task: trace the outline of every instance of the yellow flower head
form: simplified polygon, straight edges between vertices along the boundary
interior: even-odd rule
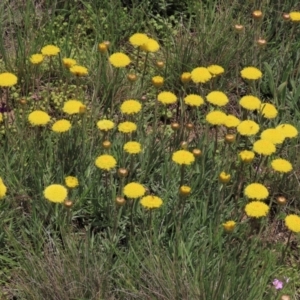
[[[0,87],[9,87],[13,86],[17,83],[18,79],[15,75],[11,73],[5,72],[0,74]]]
[[[261,139],[270,141],[271,142],[275,145],[280,144],[282,144],[285,138],[281,131],[276,129],[277,128],[271,128],[264,130],[261,134]]]
[[[289,13],[290,19],[292,22],[300,22],[300,12],[298,11],[294,11]]]
[[[79,182],[77,178],[73,176],[69,176],[65,177],[65,185],[69,188],[74,188],[78,186],[79,184]]]
[[[285,224],[289,230],[295,233],[299,233],[300,231],[300,217],[294,214],[293,214],[286,216],[285,220]]]
[[[100,53],[106,53],[108,49],[108,45],[104,42],[98,44],[98,49]]]
[[[105,155],[100,155],[100,156],[96,158],[95,163],[96,166],[101,169],[104,170],[108,171],[112,169],[116,166],[117,162],[115,158],[114,157],[110,155],[104,154]]]
[[[164,84],[164,78],[160,76],[156,76],[152,77],[152,80],[151,80],[154,87],[159,88]]]
[[[136,131],[137,127],[137,125],[136,124],[132,122],[126,121],[127,122],[123,122],[118,125],[118,129],[120,132],[127,133],[131,133],[135,131]]]
[[[283,134],[285,138],[293,138],[297,136],[298,134],[298,130],[293,126],[289,124],[283,124],[279,125],[275,128],[278,130]]]
[[[184,99],[184,101],[186,105],[194,107],[198,107],[204,104],[204,101],[202,97],[198,95],[194,94],[189,94],[191,95],[187,95]]]
[[[224,125],[228,128],[233,128],[238,126],[241,122],[236,116],[232,115],[227,115],[225,120]]]
[[[62,111],[70,115],[77,114],[81,113],[80,112],[80,108],[84,106],[84,105],[81,101],[77,100],[69,100],[65,102]]]
[[[0,199],[4,198],[6,194],[7,190],[7,188],[3,182],[2,178],[0,176]]]
[[[122,68],[128,66],[131,62],[130,58],[125,54],[120,52],[118,52],[109,56],[109,60],[112,65],[117,68]]]
[[[269,211],[269,206],[263,202],[259,201],[253,201],[249,203],[248,203],[245,208],[245,211],[248,217],[252,217],[257,218],[263,217],[267,215]]]
[[[278,112],[275,106],[269,103],[262,103],[259,110],[263,117],[265,117],[267,119],[272,119],[276,117],[278,113]]]
[[[125,114],[135,114],[139,112],[140,112],[142,106],[137,100],[133,100],[131,99],[123,102],[120,108],[122,113]]]
[[[29,59],[32,64],[37,65],[42,63],[44,59],[44,56],[41,54],[35,54],[31,55],[30,59]]]
[[[71,124],[70,121],[69,121],[65,119],[63,119],[56,121],[52,126],[52,131],[59,133],[66,132],[71,128]]]
[[[126,197],[135,199],[141,197],[145,194],[146,191],[144,187],[140,184],[135,182],[131,182],[126,185],[125,186],[123,190],[124,194]]]
[[[225,231],[228,232],[232,232],[234,229],[236,225],[236,222],[232,220],[228,221],[222,224]]]
[[[253,151],[259,154],[266,156],[270,155],[274,153],[275,153],[276,149],[275,145],[271,142],[267,140],[261,140],[263,139],[256,141],[253,145]]]
[[[224,171],[220,173],[219,177],[219,181],[222,183],[228,183],[230,181],[231,177],[231,175],[226,173],[226,171],[225,173]]]
[[[130,141],[126,143],[123,148],[127,153],[132,154],[137,154],[141,152],[141,144],[137,142],[133,141]]]
[[[110,120],[103,119],[103,120],[98,121],[97,123],[97,127],[102,131],[108,131],[112,129],[113,129],[115,124]]]
[[[151,38],[149,38],[145,43],[140,46],[140,49],[147,52],[151,52],[153,53],[158,51],[160,47],[157,41]]]
[[[172,160],[176,163],[180,165],[188,165],[192,164],[195,160],[195,159],[194,155],[190,152],[186,150],[180,150],[175,152],[174,152],[172,156]]]
[[[185,84],[191,81],[191,73],[189,72],[186,72],[182,73],[182,74],[180,78],[182,83]]]
[[[220,111],[212,111],[206,115],[206,121],[211,124],[214,125],[223,125],[225,123],[227,116],[224,112]]]
[[[237,126],[237,130],[241,135],[246,136],[251,136],[256,134],[259,130],[260,129],[258,124],[255,122],[251,120],[244,120]]]
[[[182,196],[186,197],[190,195],[191,191],[191,187],[184,185],[182,185],[179,189],[179,194]]]
[[[28,121],[34,126],[43,126],[47,124],[50,120],[50,116],[45,112],[38,110],[34,110],[36,111],[31,112],[28,117]]]
[[[70,72],[74,75],[78,77],[82,77],[88,75],[88,69],[85,67],[77,65],[75,65],[70,68]]]
[[[241,151],[239,154],[240,158],[242,161],[242,162],[247,163],[249,163],[253,161],[255,154],[253,151],[243,150],[245,151]]]
[[[278,158],[280,159],[276,159],[271,162],[271,165],[274,170],[278,172],[285,173],[292,171],[293,168],[291,163],[288,161],[284,159]]]
[[[254,96],[250,95],[246,95],[240,99],[239,103],[243,108],[251,111],[260,109],[261,103],[260,99]]]
[[[146,34],[140,33],[136,33],[134,34],[129,38],[129,42],[135,47],[137,47],[141,46],[146,43],[148,42],[149,38]]]
[[[150,195],[143,197],[140,202],[141,205],[146,208],[149,209],[159,208],[163,203],[162,199],[156,196]]]
[[[60,53],[60,48],[56,47],[58,46],[50,45],[46,45],[48,46],[44,46],[41,50],[42,55],[47,56],[54,56],[58,55],[59,51]]]
[[[69,69],[70,68],[76,65],[77,63],[75,59],[69,58],[63,58],[63,65],[67,68]]]
[[[212,77],[211,73],[209,72],[207,68],[203,67],[198,67],[194,69],[193,69],[191,73],[191,78],[194,83],[205,83],[209,81]]]
[[[269,193],[266,187],[263,185],[259,183],[251,183],[253,184],[249,184],[245,189],[244,194],[250,199],[261,200],[265,200],[269,195]]]
[[[252,80],[256,80],[261,78],[262,76],[262,72],[258,69],[254,67],[245,67],[241,72],[241,77],[245,79]]]
[[[62,185],[58,184],[53,184],[44,189],[44,197],[51,202],[60,203],[64,202],[67,197],[68,192],[66,188]]]
[[[163,91],[164,92],[160,92],[157,97],[157,100],[163,104],[167,105],[168,104],[174,104],[177,100],[177,99],[176,95],[171,92]]]
[[[206,98],[208,102],[217,106],[225,106],[229,101],[227,95],[220,91],[211,91],[206,97]]]
[[[213,75],[217,76],[223,74],[224,72],[224,68],[218,65],[211,65],[207,67],[208,71]]]

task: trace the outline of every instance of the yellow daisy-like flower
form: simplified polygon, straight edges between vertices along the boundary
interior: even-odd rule
[[[259,183],[251,183],[253,184],[249,184],[245,189],[244,194],[250,199],[260,200],[264,200],[269,197],[269,193],[266,187],[263,185]]]
[[[115,124],[110,120],[104,119],[97,122],[97,127],[102,131],[108,131],[114,128]]]
[[[230,128],[237,127],[241,122],[236,116],[232,115],[227,115],[225,120],[224,125],[228,128]]]
[[[55,203],[60,203],[64,202],[67,197],[68,192],[66,188],[62,185],[58,184],[53,184],[44,189],[44,197],[48,200]]]
[[[149,209],[159,208],[163,203],[162,199],[156,196],[150,195],[143,197],[140,202],[141,205],[146,208]]]
[[[126,197],[135,199],[141,197],[145,194],[146,191],[143,185],[140,184],[135,182],[131,182],[126,185],[125,186],[123,190],[124,194]]]
[[[263,117],[265,117],[267,119],[272,119],[276,117],[278,113],[278,112],[275,106],[269,103],[262,103],[259,110]]]
[[[180,165],[188,165],[192,164],[195,160],[194,154],[186,150],[180,150],[175,152],[174,152],[172,156],[172,160],[176,163]]]
[[[50,117],[46,112],[38,110],[34,110],[36,111],[31,112],[28,117],[28,121],[34,126],[43,126],[47,124],[50,120]]]
[[[41,51],[42,55],[47,56],[54,56],[58,55],[59,51],[60,53],[60,48],[56,47],[58,46],[51,45],[47,45],[45,46],[41,49]]]
[[[80,108],[84,106],[85,106],[81,101],[77,100],[69,100],[65,102],[62,111],[70,115],[76,114],[80,113]]]
[[[158,51],[160,47],[157,41],[151,38],[150,38],[145,42],[147,43],[142,44],[140,47],[140,49],[147,52],[151,52],[153,53]]]
[[[77,65],[72,66],[70,69],[69,69],[72,74],[78,77],[82,77],[88,75],[88,69],[85,67]]]
[[[132,141],[130,141],[126,143],[123,148],[127,153],[132,154],[137,154],[141,152],[141,144],[138,142]]]
[[[239,156],[242,161],[242,162],[247,163],[249,163],[253,161],[255,154],[253,151],[244,150],[240,152],[239,155]]]
[[[68,176],[66,177],[65,178],[65,185],[69,188],[74,188],[78,186],[79,185],[79,181],[78,181],[77,177],[72,176]]]
[[[151,80],[154,87],[159,88],[164,84],[164,78],[160,76],[156,76],[152,77],[152,80]]]
[[[236,225],[236,222],[232,220],[228,221],[222,224],[223,227],[226,232],[232,232],[234,229]]]
[[[131,99],[123,102],[120,108],[121,112],[124,114],[135,114],[139,112],[140,112],[142,106],[137,100],[133,100]]]
[[[278,130],[283,134],[285,138],[293,138],[297,136],[298,134],[298,130],[293,126],[289,124],[283,124],[279,125],[275,128]]]
[[[191,78],[194,83],[205,83],[209,81],[212,77],[211,73],[209,72],[207,68],[203,67],[200,67],[193,69],[191,73]]]
[[[224,72],[224,68],[218,65],[211,65],[207,67],[208,71],[213,75],[217,76],[223,74]]]
[[[225,123],[227,116],[224,112],[220,111],[212,111],[206,115],[206,121],[211,124],[214,125],[223,125]]]
[[[189,94],[191,95],[187,95],[184,99],[185,104],[194,107],[192,106],[197,107],[198,107],[204,104],[204,101],[202,97],[198,95],[194,94]]]
[[[185,84],[191,81],[191,73],[189,72],[185,72],[181,75],[180,79],[183,84]]]
[[[275,128],[271,128],[264,130],[261,134],[261,139],[270,141],[271,142],[275,145],[280,144],[282,144],[285,138],[283,134],[278,130]]]
[[[291,171],[292,171],[293,168],[291,163],[288,161],[284,159],[278,158],[280,159],[276,159],[271,162],[271,165],[274,170],[283,173],[287,173]]]
[[[222,183],[228,183],[230,181],[231,177],[231,175],[226,173],[226,171],[225,173],[224,171],[220,173],[219,177],[219,181]]]
[[[75,59],[69,58],[63,58],[63,65],[67,68],[69,69],[70,68],[76,65],[77,63]]]
[[[300,12],[296,11],[291,12],[289,13],[290,19],[292,22],[300,22]]]
[[[267,140],[257,140],[253,145],[253,151],[259,154],[267,156],[272,154],[275,153],[276,149],[275,145],[271,142]]]
[[[143,44],[148,43],[146,42],[150,39],[149,38],[146,34],[140,33],[136,33],[132,35],[129,39],[130,44],[136,47],[142,46]]]
[[[118,129],[120,132],[127,133],[131,133],[135,131],[136,131],[137,127],[137,125],[136,124],[132,122],[126,121],[127,122],[123,122],[118,125]]]
[[[100,169],[108,171],[112,169],[116,166],[117,162],[115,158],[113,156],[106,154],[102,155],[98,156],[95,161],[95,165]]]
[[[251,136],[256,134],[259,130],[260,129],[258,124],[255,122],[251,120],[244,120],[237,126],[237,130],[241,135],[246,136]]]
[[[206,97],[207,101],[212,104],[219,106],[224,106],[229,102],[228,98],[225,93],[224,93],[220,91],[211,91]]]
[[[251,111],[260,109],[261,103],[260,99],[254,96],[250,95],[246,95],[240,99],[239,103],[243,108]]]
[[[4,198],[6,194],[7,190],[7,188],[3,182],[2,178],[0,176],[0,199]]]
[[[56,121],[52,126],[52,131],[59,133],[66,132],[71,128],[71,124],[70,121],[69,121],[65,119],[63,119]]]
[[[0,87],[9,87],[13,86],[17,83],[18,79],[14,74],[7,72],[0,74]]]
[[[249,203],[248,203],[245,208],[245,211],[248,217],[252,217],[256,218],[263,217],[267,215],[269,211],[269,206],[263,202],[259,201],[253,201]]]
[[[292,214],[285,217],[285,224],[287,228],[291,231],[295,233],[299,233],[300,231],[300,217],[294,214]]]
[[[29,59],[32,64],[37,65],[42,63],[44,59],[44,56],[41,54],[35,54],[31,55],[30,59]]]
[[[118,52],[109,56],[109,60],[112,65],[117,68],[123,68],[129,65],[131,62],[130,58],[126,54],[119,52]]]
[[[252,80],[256,80],[261,78],[262,76],[262,72],[258,69],[254,67],[245,67],[241,72],[241,77],[245,79]]]
[[[176,95],[171,92],[163,91],[164,92],[160,92],[157,97],[157,100],[163,104],[167,105],[168,104],[174,104],[177,100],[177,99]]]

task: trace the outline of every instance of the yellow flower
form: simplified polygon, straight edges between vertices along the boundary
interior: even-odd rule
[[[0,124],[3,120],[3,115],[4,114],[0,113]]]
[[[253,184],[249,184],[245,189],[244,194],[250,199],[261,200],[265,200],[269,195],[269,193],[266,187],[263,185],[259,183],[251,183]]]
[[[106,53],[108,48],[107,44],[103,42],[104,43],[99,43],[98,45],[98,49],[100,53]]]
[[[152,80],[151,80],[154,87],[159,88],[163,85],[164,81],[164,78],[160,76],[156,76],[152,77]]]
[[[34,110],[36,111],[31,112],[28,117],[28,121],[34,126],[42,126],[47,124],[50,120],[50,116],[45,112],[38,110]]]
[[[59,55],[57,54],[61,51],[60,50],[57,46],[51,45],[46,45],[48,46],[45,46],[41,49],[41,53],[45,56],[54,56]]]
[[[132,35],[129,39],[130,44],[136,47],[141,46],[146,43],[149,39],[149,38],[146,34],[140,33],[136,33]]]
[[[198,95],[194,94],[189,94],[191,95],[187,95],[184,99],[185,104],[191,106],[198,107],[204,104],[204,101],[202,97]]]
[[[232,220],[228,221],[222,224],[225,231],[228,232],[232,232],[234,229],[236,225],[236,222]]]
[[[30,59],[29,59],[32,64],[37,65],[43,62],[44,58],[45,57],[41,54],[35,54],[31,55]]]
[[[76,76],[81,77],[88,75],[88,71],[86,67],[81,66],[77,65],[75,65],[71,67],[70,70],[71,73]]]
[[[264,118],[265,117],[267,119],[272,119],[276,117],[278,113],[278,112],[275,106],[269,103],[262,103],[260,107],[260,112]]]
[[[233,115],[227,115],[225,120],[224,125],[228,128],[230,128],[237,127],[241,122],[238,118]]]
[[[206,115],[206,121],[211,124],[214,125],[223,125],[225,122],[227,117],[226,114],[220,111],[212,111]]]
[[[289,13],[290,19],[292,22],[300,22],[300,12],[296,11],[291,12]]]
[[[127,133],[131,133],[137,129],[137,125],[136,124],[132,122],[126,121],[127,122],[123,122],[118,125],[118,129],[120,132]]]
[[[253,149],[256,153],[267,156],[272,154],[275,153],[276,149],[275,145],[271,142],[267,140],[261,140],[263,139],[256,141],[253,145]]]
[[[65,177],[65,185],[69,188],[74,188],[78,186],[79,184],[79,182],[77,178],[73,176],[69,176]]]
[[[67,193],[68,193],[67,189],[63,186],[59,184],[53,184],[44,189],[44,197],[48,200],[52,202],[58,203],[62,203],[67,197]]]
[[[285,217],[285,224],[289,230],[295,233],[299,233],[300,231],[300,217],[294,214],[292,214]]]
[[[285,138],[293,138],[297,136],[298,134],[298,130],[293,126],[289,124],[283,124],[279,125],[275,128],[278,130],[283,134]]]
[[[251,120],[244,120],[237,126],[237,130],[241,135],[246,136],[251,136],[256,134],[259,130],[260,129],[258,124],[255,122]]]
[[[125,54],[120,52],[118,52],[109,56],[109,60],[112,65],[117,68],[122,68],[128,66],[131,62],[130,58]]]
[[[15,75],[11,73],[5,72],[0,74],[0,87],[9,87],[13,86],[17,83],[18,79]]]
[[[163,202],[162,199],[156,196],[150,195],[143,197],[140,202],[140,204],[144,207],[149,209],[158,208],[162,205]]]
[[[123,149],[130,154],[137,154],[141,152],[141,144],[137,142],[133,141],[131,141],[127,142],[124,146]]]
[[[242,162],[247,163],[249,163],[253,161],[255,154],[253,151],[243,150],[245,151],[241,151],[239,154],[240,158],[241,158]]]
[[[115,123],[109,120],[104,119],[97,122],[97,127],[102,131],[107,131],[113,129],[115,124],[113,124]]]
[[[189,196],[191,192],[191,188],[188,186],[184,185],[179,188],[179,192],[181,196],[185,197]]]
[[[225,173],[224,171],[220,173],[219,177],[219,181],[222,183],[228,183],[230,181],[231,177],[231,175],[226,173],[226,171]]]
[[[185,84],[191,81],[191,73],[189,72],[186,72],[182,73],[182,74],[180,78],[182,83]]]
[[[267,215],[269,211],[269,206],[263,202],[259,201],[253,201],[249,203],[248,203],[245,208],[245,211],[248,217],[253,217],[257,218],[262,217]]]
[[[116,166],[117,162],[115,158],[114,157],[110,155],[104,154],[105,155],[100,155],[100,156],[96,158],[95,163],[96,166],[101,169],[104,170],[108,171],[112,169]]]
[[[2,178],[0,176],[0,199],[4,198],[6,194],[7,190],[7,188],[3,182]]]
[[[245,79],[252,80],[256,80],[262,77],[262,72],[258,69],[254,67],[245,67],[241,72],[241,77]]]
[[[251,111],[259,109],[261,105],[261,103],[260,99],[256,97],[251,95],[247,95],[247,96],[242,97],[239,102],[239,103],[244,109],[251,110]]]
[[[75,59],[69,58],[63,58],[63,63],[65,67],[69,69],[70,68],[76,65],[77,63]]]
[[[65,102],[62,111],[70,115],[75,114],[81,113],[80,112],[80,108],[84,106],[84,105],[81,101],[77,100],[69,100]]]
[[[172,156],[172,160],[176,163],[180,165],[188,165],[192,164],[195,160],[195,159],[194,155],[190,152],[186,150],[180,150],[175,152],[174,152]]]
[[[217,91],[211,91],[206,97],[208,102],[215,105],[220,106],[225,106],[228,102],[229,101],[227,96],[223,92]]]
[[[149,38],[145,43],[140,46],[141,50],[148,52],[156,52],[158,51],[160,47],[157,41],[151,38]]]
[[[140,112],[142,106],[137,100],[133,100],[131,99],[123,102],[120,108],[122,113],[125,114],[134,114]]]
[[[168,104],[174,104],[177,100],[177,99],[176,95],[170,92],[164,91],[162,92],[160,92],[157,97],[157,100],[163,104],[167,105]]]
[[[71,127],[71,125],[70,121],[69,121],[65,119],[63,119],[56,121],[52,126],[52,131],[60,133],[68,131]]]
[[[293,168],[292,169],[292,164],[288,161],[284,159],[278,158],[280,159],[276,159],[271,162],[271,165],[274,170],[279,172],[284,173],[290,172]]]
[[[125,186],[123,190],[125,196],[126,196],[129,198],[137,198],[142,197],[145,193],[146,191],[144,187],[140,184],[135,182],[131,182],[126,185]]]
[[[217,76],[218,75],[222,75],[220,74],[224,73],[224,68],[218,65],[211,65],[207,67],[208,71],[213,75]]]
[[[278,130],[275,128],[271,128],[264,130],[261,134],[261,139],[270,141],[271,142],[275,145],[280,144],[282,144],[285,138],[283,134]]]
[[[211,73],[209,72],[207,68],[203,67],[199,67],[194,69],[193,69],[191,73],[191,77],[193,82],[196,83],[205,83],[209,81],[212,77]]]

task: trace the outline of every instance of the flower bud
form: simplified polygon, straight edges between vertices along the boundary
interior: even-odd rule
[[[231,175],[226,173],[224,171],[220,173],[219,177],[219,181],[224,184],[228,183],[230,181],[231,177]]]
[[[126,204],[126,202],[125,198],[121,197],[118,196],[117,198],[116,196],[115,203],[117,206],[122,206]]]
[[[187,123],[185,126],[187,130],[192,130],[194,127],[195,126],[191,123]]]
[[[185,84],[191,81],[191,73],[187,72],[186,72],[182,73],[182,74],[180,78],[182,83]]]
[[[156,76],[152,77],[152,80],[151,80],[154,87],[159,88],[164,84],[164,78],[160,76]]]
[[[265,39],[261,39],[261,38],[257,40],[257,44],[260,48],[264,48],[267,44],[267,41]]]
[[[86,106],[84,105],[79,107],[79,112],[80,114],[84,114],[86,111]]]
[[[158,61],[157,60],[156,65],[158,68],[163,68],[164,66],[164,62],[162,61]]]
[[[282,295],[281,298],[281,300],[290,300],[291,299],[289,295]]]
[[[19,100],[19,103],[23,105],[27,104],[27,100],[24,98],[23,98]]]
[[[109,149],[111,146],[111,142],[107,140],[105,140],[104,142],[103,140],[102,147],[105,149]]]
[[[193,152],[194,157],[196,157],[196,158],[201,156],[202,155],[202,151],[199,149],[193,149],[192,154]]]
[[[188,186],[183,185],[183,187],[182,185],[179,189],[179,194],[184,197],[185,197],[189,196],[191,192],[191,188]]]
[[[110,42],[109,41],[105,41],[103,42],[107,47],[107,49],[110,45]]]
[[[128,170],[124,168],[120,168],[119,167],[118,172],[119,177],[123,178],[127,176],[128,174]]]
[[[231,220],[229,221],[228,221],[222,224],[225,231],[229,233],[233,231],[236,225],[236,222]]]
[[[226,134],[225,139],[226,142],[230,144],[231,143],[235,142],[236,138],[237,137],[233,134]]]
[[[278,196],[276,199],[277,204],[281,206],[283,206],[287,203],[287,199],[283,196]]]
[[[182,149],[185,149],[185,151],[188,147],[188,142],[184,141],[182,141],[180,145]]]
[[[100,53],[106,53],[107,51],[107,45],[105,43],[102,43],[98,44],[98,49]]]
[[[135,82],[137,80],[137,76],[134,74],[128,74],[127,77],[128,81],[133,82]]]
[[[244,26],[239,24],[234,25],[234,28],[236,32],[240,33],[244,31]]]
[[[64,206],[67,208],[71,208],[73,205],[73,201],[69,200],[65,200],[64,202]]]
[[[290,17],[289,13],[283,13],[282,17],[284,21],[289,21],[290,19]]]
[[[259,20],[262,19],[263,15],[263,14],[260,10],[256,10],[252,12],[252,16],[255,20]]]
[[[171,126],[172,130],[176,131],[180,128],[180,124],[176,122],[172,123]]]

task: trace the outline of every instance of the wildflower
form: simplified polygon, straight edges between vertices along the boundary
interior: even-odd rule
[[[226,134],[225,137],[225,141],[230,144],[234,142],[235,142],[236,138],[237,137],[233,134]]]
[[[209,81],[212,77],[211,73],[209,72],[207,68],[203,67],[200,67],[193,69],[191,73],[191,78],[194,83],[205,83]]]
[[[185,84],[189,82],[190,82],[191,78],[191,73],[189,72],[186,72],[182,73],[182,74],[180,78],[182,83]]]
[[[131,133],[137,129],[137,125],[136,124],[132,122],[126,121],[127,122],[123,122],[118,125],[118,129],[120,132],[127,133]]]
[[[260,108],[260,112],[264,118],[265,117],[267,119],[272,119],[276,117],[278,113],[278,112],[275,106],[269,103],[262,103]]]
[[[144,207],[149,209],[158,208],[162,205],[163,202],[162,199],[156,196],[150,195],[143,197],[140,202],[140,204]]]
[[[52,126],[52,131],[60,133],[65,132],[66,132],[71,128],[71,124],[70,121],[66,120],[67,119],[63,119],[56,121]]]
[[[76,63],[77,63],[75,59],[69,58],[63,58],[63,65],[67,68],[69,69],[70,68],[76,65]]]
[[[241,122],[238,118],[233,115],[227,115],[225,120],[224,125],[228,128],[230,128],[237,127]]]
[[[132,83],[136,81],[137,79],[137,78],[136,74],[128,74],[127,77],[128,81]]]
[[[191,95],[187,95],[184,99],[185,104],[191,106],[199,107],[200,106],[205,103],[204,102],[204,101],[202,97],[198,95],[194,94],[189,94]]]
[[[236,222],[232,220],[228,221],[222,224],[225,231],[228,232],[232,232],[234,229],[236,225]]]
[[[157,41],[151,38],[149,38],[145,43],[140,46],[140,49],[147,52],[151,52],[153,53],[158,51],[160,47]]]
[[[221,111],[216,110],[211,112],[206,115],[206,121],[211,124],[214,125],[223,125],[225,122],[227,117],[226,114]]]
[[[240,33],[244,31],[244,26],[239,24],[235,24],[237,25],[234,25],[234,29],[235,29],[237,33]]]
[[[191,188],[188,186],[184,185],[179,188],[179,193],[180,195],[185,197],[189,196],[191,192]]]
[[[253,145],[253,149],[256,153],[267,156],[272,154],[275,153],[276,149],[275,145],[271,142],[267,140],[261,140],[263,139],[256,141]]]
[[[137,100],[133,100],[131,99],[123,102],[120,108],[122,113],[125,114],[133,114],[138,113],[141,109],[142,106],[141,105]]]
[[[118,52],[109,56],[109,60],[112,65],[117,68],[122,68],[128,66],[131,62],[130,58],[125,54],[120,52]]]
[[[293,168],[292,169],[292,164],[288,161],[284,159],[278,158],[280,159],[276,159],[271,162],[271,165],[274,170],[279,172],[284,173],[290,172]]]
[[[114,124],[115,126],[114,122],[113,122],[109,120],[104,119],[97,122],[97,127],[102,131],[108,131],[112,129],[113,127],[114,129]]]
[[[59,184],[53,184],[44,189],[44,197],[48,200],[52,202],[58,203],[62,203],[67,197],[67,193],[68,193],[67,189],[63,186]]]
[[[123,149],[130,154],[137,154],[141,152],[141,144],[137,142],[133,141],[131,141],[127,142],[124,146]]]
[[[263,16],[262,12],[260,10],[256,10],[252,12],[252,17],[257,20],[260,20]]]
[[[223,74],[224,72],[224,68],[218,65],[211,65],[207,67],[208,71],[213,75],[217,76]]]
[[[271,142],[276,145],[278,144],[282,144],[284,140],[284,135],[278,130],[274,128],[270,128],[265,130],[261,133],[261,139],[270,141]]]
[[[245,67],[241,72],[241,74],[242,78],[250,80],[256,80],[262,77],[262,72],[258,69],[254,67]]]
[[[227,96],[222,92],[218,91],[211,91],[206,97],[208,102],[215,105],[220,106],[225,106],[228,102],[229,101]]]
[[[259,201],[253,201],[249,203],[248,203],[245,208],[245,211],[248,217],[253,217],[257,218],[262,217],[267,215],[269,211],[269,206],[263,202]]]
[[[126,203],[126,202],[125,198],[121,197],[117,196],[119,197],[116,197],[115,202],[116,205],[120,207],[125,205]]]
[[[186,150],[181,150],[174,152],[172,156],[172,160],[176,163],[180,165],[189,165],[194,162],[195,158],[193,154],[190,152]]]
[[[102,142],[102,147],[105,149],[110,149],[111,145],[111,142],[107,140],[106,140]]]
[[[81,101],[77,100],[69,100],[65,102],[62,111],[70,115],[77,114],[80,112],[80,107],[84,106],[84,105]]]
[[[6,72],[0,74],[0,87],[9,87],[13,86],[17,83],[18,79],[14,74]]]
[[[108,48],[107,44],[103,42],[104,43],[99,43],[98,45],[98,49],[100,53],[106,53]]]
[[[300,231],[300,217],[294,214],[292,214],[285,217],[285,224],[289,230],[295,233],[299,233]]]
[[[31,55],[30,59],[29,59],[32,64],[37,65],[43,62],[44,58],[45,57],[41,54],[35,54]]]
[[[254,159],[255,153],[251,151],[245,150],[243,152],[242,150],[239,154],[240,158],[241,158],[242,162],[247,163],[253,162],[251,161]]]
[[[103,170],[109,171],[115,167],[117,163],[116,159],[113,156],[105,154],[97,157],[95,161],[95,165],[99,168]]]
[[[145,193],[146,191],[144,187],[140,184],[135,182],[131,182],[126,185],[125,186],[123,190],[125,196],[126,196],[129,198],[137,198],[142,197]]]
[[[282,196],[278,196],[276,199],[277,204],[281,206],[285,205],[287,202],[287,201],[286,197]]]
[[[152,80],[151,80],[154,87],[159,88],[163,85],[164,81],[164,78],[160,76],[156,76],[152,77]]]
[[[163,104],[167,105],[168,104],[172,104],[176,102],[177,100],[177,99],[176,95],[170,92],[164,91],[162,92],[160,92],[157,97],[157,100]]]
[[[50,117],[46,112],[38,110],[34,110],[36,111],[31,112],[28,117],[28,121],[34,126],[41,126],[45,125],[50,121]]]
[[[74,188],[78,186],[79,184],[79,182],[77,178],[73,176],[69,176],[65,177],[65,185],[69,188]]]
[[[199,149],[193,149],[193,151],[192,152],[195,158],[200,157],[202,155],[202,151]]]
[[[298,130],[293,126],[289,124],[283,124],[279,125],[275,128],[278,130],[283,134],[285,138],[293,138],[297,136],[298,134]]]
[[[127,177],[128,173],[128,170],[124,168],[119,168],[117,174],[118,172],[118,176],[121,178],[123,178]]]
[[[283,288],[283,282],[277,279],[274,279],[274,281],[272,283],[276,290],[279,290]]]
[[[229,182],[231,178],[231,175],[226,173],[226,171],[225,173],[224,171],[220,173],[219,177],[219,181],[224,184]]]
[[[2,178],[0,176],[0,199],[4,198],[6,194],[7,190],[7,188],[3,182]]]
[[[54,56],[58,55],[59,51],[60,53],[60,48],[56,47],[58,46],[50,45],[46,45],[48,46],[44,46],[41,50],[42,55],[47,56]]]
[[[140,33],[136,33],[132,35],[129,39],[130,44],[136,47],[140,46],[146,43],[149,39],[149,38],[146,34]]]
[[[251,120],[244,120],[237,126],[237,130],[241,135],[246,136],[251,136],[256,134],[259,130],[259,125],[255,122]]]
[[[292,11],[294,12],[290,12],[289,15],[291,21],[294,22],[300,22],[300,12],[296,11]]]
[[[269,195],[269,193],[266,187],[263,185],[259,183],[251,183],[253,184],[249,184],[245,189],[244,194],[250,199],[262,200],[266,199]]]
[[[259,109],[261,105],[261,103],[260,99],[254,96],[250,95],[246,95],[240,99],[239,103],[243,108],[251,111]]]
[[[74,75],[78,77],[82,77],[88,75],[88,71],[86,67],[81,66],[77,65],[75,65],[70,68],[70,72]]]

